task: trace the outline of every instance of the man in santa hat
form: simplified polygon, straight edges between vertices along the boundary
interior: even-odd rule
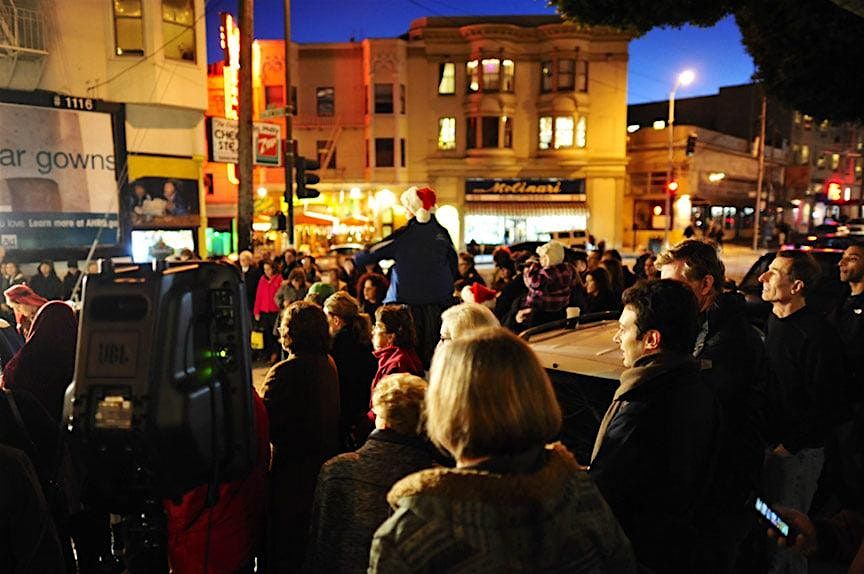
[[[410,218],[406,226],[400,228],[365,251],[355,255],[355,261],[358,267],[385,259],[396,261],[391,270],[390,284],[384,303],[399,303],[409,305],[416,325],[418,342],[417,350],[427,369],[438,340],[441,322],[440,316],[443,311],[454,303],[452,292],[454,280],[458,275],[458,258],[449,232],[437,221],[434,214],[437,202],[436,193],[430,188],[411,187],[402,193],[400,199]]]

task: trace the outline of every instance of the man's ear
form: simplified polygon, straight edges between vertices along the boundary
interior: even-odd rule
[[[803,281],[799,279],[797,279],[791,283],[791,292],[794,296],[802,293],[804,289],[805,285]]]
[[[661,348],[662,338],[661,334],[657,329],[652,329],[645,332],[642,339],[644,348],[647,351],[656,351]]]
[[[700,297],[704,297],[709,293],[715,288],[714,279],[713,275],[708,274],[701,280],[700,285]]]

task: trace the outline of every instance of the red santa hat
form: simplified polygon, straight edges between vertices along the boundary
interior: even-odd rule
[[[432,213],[436,210],[437,199],[435,191],[427,187],[419,188],[412,186],[402,193],[400,199],[402,206],[408,211],[414,215],[418,222],[425,223],[429,221]]]
[[[474,284],[464,286],[460,294],[463,302],[470,303],[478,303],[490,308],[494,308],[497,292],[479,283],[472,283]]]

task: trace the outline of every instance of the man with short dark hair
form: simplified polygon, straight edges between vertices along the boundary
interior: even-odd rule
[[[720,460],[706,511],[714,518],[701,524],[701,550],[704,561],[710,564],[713,572],[732,572],[740,545],[754,521],[754,514],[747,503],[751,493],[760,491],[765,444],[762,433],[765,423],[764,407],[768,368],[765,346],[759,332],[750,324],[745,311],[743,297],[737,293],[724,293],[725,268],[713,243],[695,239],[688,239],[661,253],[655,264],[663,279],[675,279],[689,286],[698,300],[700,327],[692,354],[700,363],[701,375],[717,395],[723,410],[723,440],[719,454]]]
[[[850,397],[854,403],[860,403],[864,397],[864,365],[852,359],[860,359],[860,355],[864,352],[864,245],[850,245],[844,252],[838,264],[841,281],[848,283],[851,293],[832,315],[832,322],[836,327],[845,349],[847,357],[850,361],[849,365],[855,375],[850,378]]]
[[[768,391],[773,418],[768,439],[773,448],[768,454],[765,464],[765,493],[771,502],[808,513],[823,467],[825,442],[835,425],[849,417],[843,389],[846,374],[845,360],[839,336],[824,317],[806,305],[807,288],[813,286],[820,275],[820,268],[811,255],[802,251],[779,251],[766,272],[757,278],[763,286],[761,299],[772,304],[772,311],[767,322],[767,352],[776,381]],[[792,571],[806,572],[806,564],[800,556],[788,553],[776,556],[775,569],[782,561]]]
[[[614,339],[623,352],[626,371],[600,426],[589,471],[631,541],[638,560],[654,571],[667,573],[692,572],[691,556],[697,543],[696,512],[703,504],[707,486],[714,470],[719,439],[720,411],[713,392],[699,377],[699,366],[691,355],[696,336],[698,308],[696,298],[687,286],[671,279],[636,284],[623,294],[624,310],[619,321],[619,330]]]

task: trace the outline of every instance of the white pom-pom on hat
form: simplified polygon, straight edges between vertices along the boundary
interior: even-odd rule
[[[414,215],[418,222],[425,223],[431,219],[431,214],[436,211],[437,197],[433,189],[427,187],[419,188],[412,186],[403,192],[400,197],[400,202],[405,209]]]

